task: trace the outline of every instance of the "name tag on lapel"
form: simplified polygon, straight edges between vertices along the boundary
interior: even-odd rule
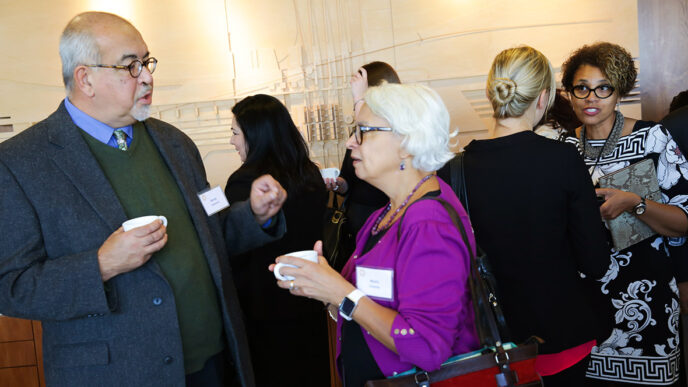
[[[385,300],[392,301],[393,299],[393,283],[394,271],[391,269],[385,269],[373,268],[361,266],[356,266],[356,287],[362,291],[368,296]]]
[[[229,207],[229,203],[224,193],[221,189],[219,185],[211,189],[207,189],[202,191],[197,194],[208,216],[212,215],[228,207]]]

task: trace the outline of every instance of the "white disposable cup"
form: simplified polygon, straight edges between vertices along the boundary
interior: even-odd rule
[[[337,168],[327,168],[323,169],[320,169],[320,172],[323,178],[328,178],[335,179],[339,176],[340,172],[341,171]]]
[[[135,218],[125,221],[122,225],[123,229],[125,232],[138,227],[144,226],[156,220],[161,220],[164,226],[167,227],[168,222],[166,216],[156,216],[153,215],[149,216],[144,216]]]
[[[314,250],[306,250],[302,251],[299,251],[286,254],[285,255],[299,258],[310,261],[316,263],[318,262],[318,253]],[[276,278],[280,280],[294,280],[294,277],[290,276],[283,276],[280,272],[281,267],[292,267],[296,268],[297,266],[280,262],[275,265],[273,272]]]

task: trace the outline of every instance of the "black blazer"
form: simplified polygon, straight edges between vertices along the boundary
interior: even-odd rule
[[[277,256],[296,251],[313,249],[314,243],[322,238],[322,225],[328,194],[322,178],[318,176],[318,180],[311,191],[288,195],[282,209],[286,220],[287,231],[283,238],[239,255],[234,255],[230,257],[243,311],[249,321],[260,320],[288,319],[297,317],[306,310],[310,310],[315,301],[302,297],[296,297],[278,287],[274,275],[266,269]],[[249,196],[252,181],[264,173],[244,168],[240,168],[228,178],[225,192],[230,204],[246,200]]]
[[[242,254],[230,257],[241,306],[244,313],[257,386],[323,386],[329,384],[329,374],[326,314],[322,302],[304,297],[294,296],[288,291],[277,286],[275,276],[267,269],[277,256],[296,251],[313,249],[314,243],[322,238],[322,225],[328,194],[322,178],[316,170],[310,180],[309,191],[295,193],[291,190],[282,208],[286,219],[287,231],[283,238]],[[225,192],[231,204],[248,198],[252,181],[264,173],[242,167],[229,177]],[[288,356],[275,355],[284,352],[288,347]]]
[[[555,353],[599,337],[603,333],[588,298],[594,289],[593,284],[582,281],[578,272],[583,272],[591,279],[601,278],[610,262],[606,239],[591,179],[579,155],[571,145],[544,138],[532,132],[522,132],[513,135],[489,140],[473,140],[466,148],[464,159],[469,211],[477,242],[487,253],[496,276],[506,321],[516,342],[521,342],[534,335],[544,338],[541,353]]]

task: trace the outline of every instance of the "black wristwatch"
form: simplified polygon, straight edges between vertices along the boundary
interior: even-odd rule
[[[633,213],[638,216],[643,214],[645,212],[646,208],[646,203],[645,198],[641,196],[641,200],[639,204],[636,205],[633,209]]]
[[[342,317],[348,321],[352,320],[354,311],[356,308],[359,301],[365,294],[360,289],[356,289],[345,297],[339,305],[339,313]]]

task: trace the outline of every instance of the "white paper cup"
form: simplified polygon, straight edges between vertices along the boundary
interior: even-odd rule
[[[166,216],[155,216],[144,216],[135,218],[125,221],[122,225],[123,229],[125,232],[138,227],[144,226],[156,220],[160,219],[166,228],[168,223]]]
[[[327,168],[323,169],[320,169],[320,172],[323,178],[328,178],[335,179],[339,176],[340,172],[341,171],[337,168]]]
[[[302,251],[299,251],[286,254],[285,255],[299,258],[310,261],[316,263],[318,262],[318,253],[314,250],[306,250]],[[294,280],[294,277],[290,276],[284,276],[280,273],[280,269],[285,266],[288,267],[297,267],[297,266],[280,262],[275,265],[273,272],[276,278],[280,280]]]

